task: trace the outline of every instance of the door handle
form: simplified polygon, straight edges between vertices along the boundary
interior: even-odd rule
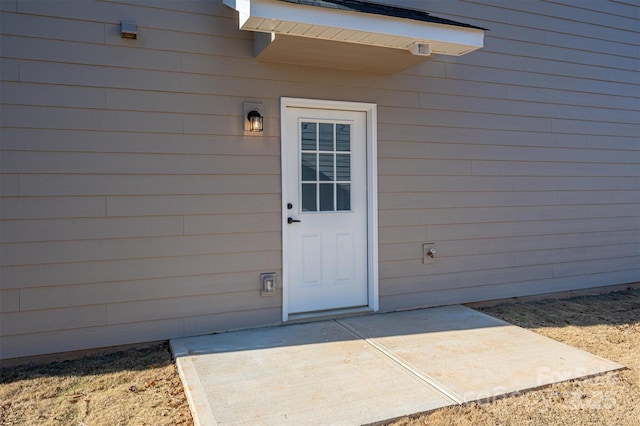
[[[287,222],[288,224],[297,223],[301,222],[301,220],[294,219],[290,217],[288,217]]]

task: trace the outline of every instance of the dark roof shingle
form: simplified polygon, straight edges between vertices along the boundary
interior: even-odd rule
[[[447,19],[441,18],[431,15],[427,12],[418,10],[398,7],[365,1],[355,0],[281,0],[291,3],[337,9],[355,12],[367,13],[395,17],[433,23],[476,29],[487,30],[487,29],[480,27]]]

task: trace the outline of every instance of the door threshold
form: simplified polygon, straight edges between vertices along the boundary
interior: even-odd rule
[[[360,307],[357,307],[327,310],[288,314],[288,319],[284,324],[291,324],[315,321],[328,320],[373,313],[376,311],[367,306]]]

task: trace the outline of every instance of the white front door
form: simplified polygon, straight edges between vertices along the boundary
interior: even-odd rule
[[[287,314],[369,306],[368,261],[367,113],[360,111],[288,107],[283,109],[286,146],[283,150],[286,180],[283,184],[285,195],[285,247]]]

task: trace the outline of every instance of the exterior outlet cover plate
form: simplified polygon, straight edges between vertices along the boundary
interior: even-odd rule
[[[260,274],[261,282],[261,296],[265,297],[270,296],[275,296],[277,293],[277,286],[276,275],[275,271],[270,273],[266,273]]]
[[[436,261],[436,257],[435,244],[433,243],[424,243],[423,245],[422,243],[423,259],[423,264],[434,264]]]

